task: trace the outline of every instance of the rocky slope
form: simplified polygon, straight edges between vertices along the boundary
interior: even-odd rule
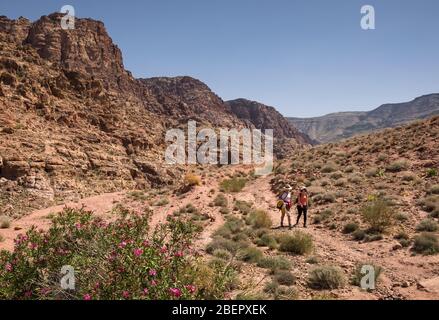
[[[321,117],[309,118],[287,118],[296,128],[308,135],[313,139],[321,143],[335,141],[353,136],[357,134],[366,133],[374,130],[397,126],[415,120],[424,119],[439,113],[439,94],[432,94],[419,97],[410,102],[393,104],[385,104],[369,112],[346,112],[329,114]]]
[[[203,126],[229,128],[255,127],[250,123],[239,119],[225,102],[211,91],[204,83],[189,77],[141,79],[134,79],[130,72],[125,70],[121,52],[107,33],[103,23],[89,19],[76,19],[76,28],[72,30],[62,30],[60,24],[61,15],[55,13],[41,18],[33,23],[23,18],[16,20],[0,17],[0,210],[0,214],[18,215],[34,207],[38,208],[54,202],[75,199],[82,196],[125,189],[155,187],[160,187],[179,182],[185,168],[176,166],[168,166],[164,163],[165,133],[168,128],[183,127],[190,118],[201,122]],[[292,138],[295,145],[303,142]]]

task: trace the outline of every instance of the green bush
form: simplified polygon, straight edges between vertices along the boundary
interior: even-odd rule
[[[424,232],[422,231],[429,232],[434,232],[438,230],[439,229],[438,224],[438,223],[433,220],[429,219],[427,219],[422,221],[416,226],[416,230],[419,232]]]
[[[266,211],[262,210],[253,210],[248,217],[248,221],[252,226],[252,227],[256,229],[265,228],[269,228],[272,226],[272,222],[270,217],[268,213]]]
[[[266,269],[270,269],[273,273],[278,270],[287,270],[291,269],[291,264],[289,260],[284,257],[280,256],[275,256],[273,257],[265,257],[259,260],[257,264],[260,267]]]
[[[7,216],[4,215],[0,216],[0,229],[5,229],[9,228],[11,224],[11,219]]]
[[[408,162],[405,160],[399,160],[392,163],[386,167],[386,170],[393,173],[403,171],[407,169],[408,167]]]
[[[352,234],[353,239],[357,241],[361,241],[364,240],[366,236],[366,232],[363,230],[357,229],[359,230],[354,231]]]
[[[380,199],[372,201],[366,205],[362,208],[362,216],[364,220],[370,227],[372,231],[379,232],[384,232],[388,228],[393,225],[394,219],[394,214],[387,201]]]
[[[277,242],[274,236],[270,234],[263,234],[256,242],[257,245],[260,246],[265,246],[271,248],[269,249],[273,249],[277,247]]]
[[[252,204],[248,202],[239,200],[236,200],[234,206],[234,210],[239,211],[241,214],[246,215],[250,213],[252,209]]]
[[[291,235],[285,235],[280,239],[280,243],[279,250],[283,252],[288,252],[293,254],[302,255],[306,254],[311,252],[313,248],[313,241],[311,235],[300,231],[296,231]]]
[[[228,251],[223,249],[218,249],[214,251],[213,252],[213,256],[220,259],[226,260],[230,260],[232,258],[232,254]]]
[[[222,249],[227,251],[231,253],[231,254],[235,254],[238,249],[238,244],[235,242],[231,240],[220,237],[216,237],[207,245],[206,249],[206,253],[213,254],[213,252],[219,249]]]
[[[439,253],[439,242],[438,238],[435,234],[424,232],[426,233],[422,233],[414,238],[414,240],[413,251],[426,255],[431,255]]]
[[[438,175],[438,173],[437,169],[433,168],[428,168],[430,169],[427,169],[426,173],[427,177],[434,177]]]
[[[221,194],[221,193],[217,195],[213,202],[214,206],[221,207],[227,207],[228,203],[227,199],[224,194]]]
[[[93,216],[92,212],[73,209],[66,209],[53,218],[51,226],[46,232],[32,228],[25,234],[18,237],[13,252],[1,251],[0,256],[0,299],[14,300],[19,299],[91,299],[95,300],[146,299],[208,299],[223,298],[233,273],[232,269],[216,269],[206,265],[189,250],[196,236],[194,225],[187,221],[174,219],[151,230],[149,224],[150,214],[137,214],[121,209],[115,220],[108,222]],[[70,265],[75,268],[76,290],[63,291],[59,288],[61,267]]]
[[[234,178],[223,180],[220,184],[220,189],[221,191],[231,193],[229,192],[235,193],[239,192],[245,187],[247,180],[243,178],[233,177]]]
[[[342,233],[343,232],[345,234],[349,234],[354,232],[354,231],[358,230],[359,226],[357,223],[349,223],[347,224],[343,227]]]
[[[308,284],[310,288],[319,290],[323,289],[324,290],[330,290],[340,288],[345,285],[346,281],[343,271],[339,267],[329,266],[322,266],[316,268],[311,271],[308,280]]]
[[[439,185],[433,185],[428,191],[428,193],[432,194],[439,195]]]
[[[290,286],[294,284],[295,284],[296,278],[290,271],[282,270],[278,270],[280,271],[276,271],[274,277],[275,281],[280,284],[283,285]]]
[[[241,260],[245,262],[253,263],[257,263],[259,260],[263,258],[263,254],[262,251],[255,247],[250,246],[250,247],[244,249],[239,252],[238,257]]]

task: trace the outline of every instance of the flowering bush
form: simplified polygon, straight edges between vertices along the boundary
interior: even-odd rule
[[[54,218],[49,231],[41,231],[33,228],[15,240],[15,247],[12,253],[4,251],[0,252],[0,299],[80,299],[84,300],[107,299],[184,299],[223,298],[231,270],[224,268],[217,268],[203,262],[191,247],[196,232],[193,224],[187,221],[172,219],[150,231],[149,224],[149,214],[136,214],[119,208],[118,216],[113,222],[107,223],[90,212],[84,210],[66,209]],[[73,266],[75,273],[75,290],[63,290],[60,285],[62,276],[61,271],[62,266]],[[205,281],[208,273],[213,281]],[[196,271],[205,270],[201,275]]]

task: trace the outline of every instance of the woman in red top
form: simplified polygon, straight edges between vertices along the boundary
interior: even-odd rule
[[[299,193],[297,197],[297,205],[298,215],[296,223],[294,226],[297,226],[301,217],[303,212],[304,218],[304,228],[308,227],[307,226],[307,219],[308,199],[308,195],[306,187],[301,187]]]

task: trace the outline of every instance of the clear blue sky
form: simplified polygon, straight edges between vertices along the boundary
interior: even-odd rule
[[[15,18],[21,15],[34,20],[45,14],[60,10],[62,5],[70,4],[75,7],[77,16],[103,20],[113,39],[123,52],[125,67],[138,77],[189,75],[198,78],[206,83],[225,100],[243,97],[277,107],[286,116],[315,116],[337,111],[370,110],[384,103],[405,101],[424,94],[439,92],[439,0],[219,0],[134,0],[130,1],[52,0],[1,0],[0,14]],[[360,28],[361,5],[373,4],[376,11],[376,30],[365,31]]]

